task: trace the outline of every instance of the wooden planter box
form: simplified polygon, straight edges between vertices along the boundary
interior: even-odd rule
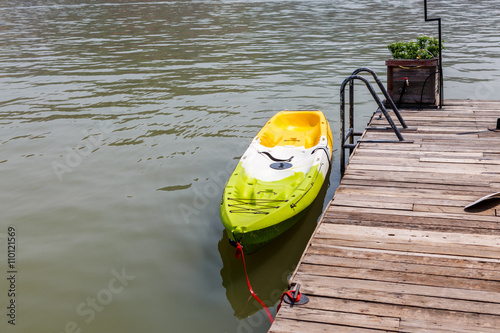
[[[439,84],[438,63],[438,59],[414,60],[400,60],[392,59],[386,61],[387,71],[387,89],[389,94],[396,104],[399,100],[402,106],[413,106],[422,104],[429,106],[436,106],[439,101],[439,94],[438,90]],[[409,84],[401,97],[402,88],[405,82],[405,78],[408,78]]]

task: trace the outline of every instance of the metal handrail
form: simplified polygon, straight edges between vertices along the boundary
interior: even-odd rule
[[[399,140],[371,140],[366,142],[410,142],[405,140],[387,110],[370,83],[366,78],[356,74],[360,72],[366,71],[372,74],[388,101],[391,105],[403,128],[407,128],[407,127],[399,111],[385,89],[375,73],[371,70],[367,68],[359,68],[351,75],[342,82],[340,90],[340,102],[341,146],[341,174],[343,175],[345,171],[345,149],[349,149],[351,155],[356,145],[354,142],[354,136],[360,136],[363,134],[354,131],[354,80],[359,80],[363,81],[376,102],[380,110],[387,120],[391,128],[394,132],[398,139]],[[345,89],[348,83],[350,88],[349,101],[349,128],[346,134],[345,119]],[[370,130],[375,128],[366,128]]]
[[[408,127],[405,122],[392,98],[391,98],[382,82],[380,80],[375,72],[369,68],[365,67],[362,67],[357,69],[350,75],[356,75],[361,72],[366,72],[370,73],[373,77],[378,86],[382,92],[388,103],[389,103],[397,118],[402,127],[406,129]],[[353,83],[353,81],[351,81],[350,89],[352,89]],[[354,99],[350,100],[353,101]]]

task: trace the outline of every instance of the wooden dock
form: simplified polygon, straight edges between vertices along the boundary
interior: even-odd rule
[[[500,115],[500,101],[447,100],[443,108],[418,111],[402,110],[402,115],[411,130],[402,132],[405,139],[414,143],[360,143],[353,153],[342,181],[311,239],[290,281],[301,284],[301,291],[311,299],[307,304],[291,306],[283,303],[269,332],[471,332],[500,332],[500,200],[469,212],[464,210],[464,206],[487,194],[500,191],[500,132],[488,131],[487,127],[494,128]],[[365,131],[362,140],[395,139],[392,131]],[[386,120],[371,120],[374,125],[387,125]]]

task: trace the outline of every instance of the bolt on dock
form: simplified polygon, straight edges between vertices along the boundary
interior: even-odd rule
[[[283,303],[269,332],[483,332],[500,332],[500,200],[492,199],[469,209],[463,208],[481,197],[500,191],[500,132],[494,129],[500,114],[500,101],[446,100],[442,109],[400,110],[410,129],[402,131],[407,143],[373,142],[394,139],[393,131],[365,131],[349,160],[344,176],[333,198],[323,215],[290,281],[301,285],[300,291],[310,299],[307,304],[293,306]],[[383,117],[373,116],[370,126],[388,124]]]

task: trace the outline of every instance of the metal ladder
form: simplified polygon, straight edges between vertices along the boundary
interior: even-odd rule
[[[346,164],[346,154],[345,150],[349,148],[349,156],[360,141],[355,142],[354,137],[363,135],[363,133],[354,131],[354,81],[359,80],[365,83],[374,100],[377,102],[378,108],[377,112],[380,110],[389,123],[390,127],[366,127],[365,130],[385,130],[392,129],[398,140],[364,140],[361,142],[370,142],[375,143],[388,142],[392,143],[397,142],[412,143],[413,141],[405,140],[400,131],[389,114],[384,104],[380,99],[370,83],[365,77],[358,75],[358,73],[367,72],[371,74],[382,92],[387,101],[390,105],[403,129],[408,129],[408,128],[397,107],[380,80],[374,71],[365,67],[356,70],[347,78],[343,82],[340,89],[340,99],[341,147],[341,174],[344,175]],[[345,88],[349,83],[349,128],[346,134],[345,117]]]

